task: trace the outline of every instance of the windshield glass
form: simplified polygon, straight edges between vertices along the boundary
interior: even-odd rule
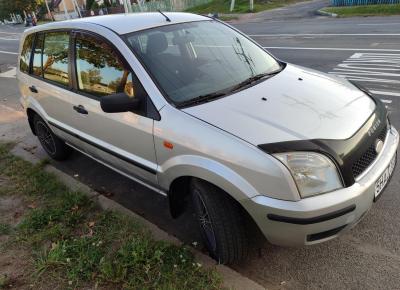
[[[141,60],[161,88],[174,103],[178,105],[202,97],[221,95],[219,93],[236,87],[247,80],[261,75],[273,73],[280,70],[280,64],[266,52],[248,39],[227,26],[215,21],[206,21],[176,24],[149,29],[126,35],[128,42],[135,53]]]

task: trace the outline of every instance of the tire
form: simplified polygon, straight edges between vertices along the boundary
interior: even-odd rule
[[[247,256],[248,250],[248,239],[246,233],[246,217],[244,212],[240,205],[224,192],[215,186],[204,181],[194,179],[191,183],[191,193],[195,211],[203,239],[211,257],[215,259],[220,264],[232,264],[241,261]]]
[[[35,130],[35,132],[43,148],[46,152],[52,159],[60,161],[64,160],[68,158],[72,150],[70,147],[65,144],[66,143],[54,134],[46,123],[40,116],[36,114],[33,119],[33,123]]]

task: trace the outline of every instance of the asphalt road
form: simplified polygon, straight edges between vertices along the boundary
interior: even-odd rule
[[[327,1],[314,1],[307,7],[283,9],[278,12],[267,12],[257,16],[251,23],[234,23],[236,27],[248,34],[277,57],[285,61],[330,73],[335,73],[351,79],[375,92],[376,96],[385,101],[391,111],[391,119],[396,127],[400,129],[400,17],[385,17],[338,19],[317,16],[312,13],[312,9],[318,8]],[[264,244],[259,252],[254,253],[247,261],[233,268],[271,289],[400,289],[400,204],[400,181],[398,169],[383,195],[366,216],[352,231],[335,240],[317,246],[298,248],[285,248]],[[197,227],[190,211],[175,221],[169,217],[167,201],[160,196],[90,160],[77,152],[68,162],[53,164],[145,217],[170,233],[189,243],[198,240]],[[23,28],[0,26],[0,102],[11,107],[19,107],[15,91],[15,79],[2,77],[2,72],[9,70],[15,63],[16,55],[4,52],[16,53],[17,41],[5,38],[18,38],[18,35],[4,33],[16,33]]]

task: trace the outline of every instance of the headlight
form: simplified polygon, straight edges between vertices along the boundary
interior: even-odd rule
[[[302,198],[335,190],[341,188],[343,186],[335,164],[327,157],[321,154],[310,152],[290,152],[286,153],[278,153],[273,155],[277,158],[289,169],[295,181]]]

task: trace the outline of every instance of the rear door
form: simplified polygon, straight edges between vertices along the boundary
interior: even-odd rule
[[[71,134],[67,134],[65,130],[59,130],[59,128],[68,128],[72,131],[78,124],[73,115],[72,104],[78,102],[77,97],[71,93],[73,84],[71,77],[70,61],[71,56],[70,47],[70,30],[58,30],[56,31],[49,31],[36,33],[32,55],[30,74],[28,82],[31,93],[37,103],[36,106],[40,112],[39,112],[48,122],[54,132],[63,139],[80,147],[84,147],[84,143],[75,135]]]

